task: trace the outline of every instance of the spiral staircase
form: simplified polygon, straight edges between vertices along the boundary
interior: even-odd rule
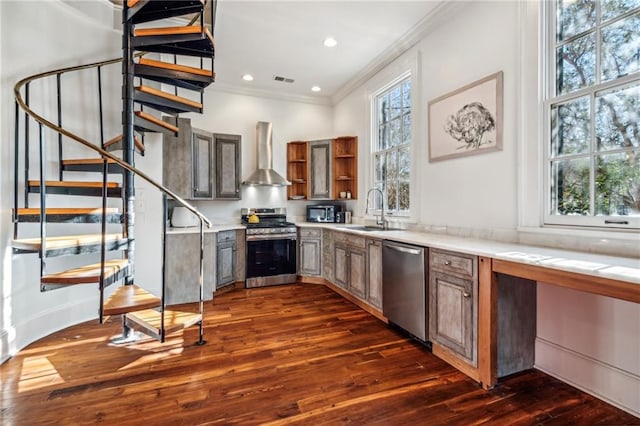
[[[40,262],[40,288],[42,292],[75,286],[96,285],[99,292],[98,316],[101,323],[109,316],[122,315],[122,334],[115,342],[130,342],[138,330],[163,342],[166,335],[193,326],[199,326],[199,344],[203,344],[203,228],[212,224],[190,204],[135,167],[135,155],[144,155],[145,134],[161,132],[177,136],[178,128],[161,117],[190,112],[202,112],[203,90],[214,81],[213,63],[214,53],[213,31],[217,2],[209,0],[126,0],[123,5],[122,58],[55,70],[27,77],[15,85],[14,207],[13,212],[14,237],[12,243],[14,254],[38,254]],[[200,299],[197,313],[166,309],[165,297],[164,260],[168,199],[175,205],[184,206],[200,220]],[[135,284],[135,178],[144,180],[162,194],[164,218],[161,224],[163,274],[160,294],[156,295]],[[100,135],[98,143],[74,134],[63,126],[61,77],[66,74],[96,71],[100,118],[95,124]],[[122,133],[106,139],[105,132],[102,73],[105,68],[120,65],[122,69]],[[57,111],[54,117],[44,117],[29,107],[30,88],[35,80],[55,79]],[[79,144],[95,152],[93,158],[65,159],[65,148],[71,143]],[[52,259],[64,256],[76,256],[78,266],[60,270]],[[29,223],[38,227],[39,236],[32,238],[20,237]],[[57,163],[58,180],[50,180],[47,167]],[[73,230],[81,225],[99,230],[90,234],[80,234]],[[51,145],[57,143],[58,158],[50,159]],[[181,20],[189,23],[185,25],[162,26]],[[74,172],[82,172],[83,180],[74,180]],[[85,206],[75,206],[86,200],[96,200]],[[75,207],[47,207],[49,204]]]

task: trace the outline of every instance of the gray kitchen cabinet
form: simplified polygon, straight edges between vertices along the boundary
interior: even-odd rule
[[[215,148],[215,199],[237,200],[241,199],[240,187],[241,177],[241,136],[237,135],[219,134],[215,133],[213,137]]]
[[[329,229],[323,229],[322,238],[322,274],[325,279],[331,283],[335,283],[334,272],[334,243],[333,236],[334,232]]]
[[[236,230],[229,230],[227,231],[221,231],[217,233],[216,258],[216,289],[235,283],[236,279],[236,254],[237,250],[236,239]]]
[[[323,254],[322,249],[322,229],[318,228],[307,228],[301,227],[299,230],[299,257],[298,274],[305,276],[313,276],[317,277],[322,275],[322,258]]]
[[[194,302],[198,301],[200,292],[199,286],[200,258],[200,235],[197,231],[193,233],[171,233],[166,235],[166,257],[165,261],[166,299],[167,305]],[[211,300],[213,296],[215,271],[214,252],[214,233],[204,233],[204,252],[203,259],[204,273],[203,277],[204,295],[204,300]]]
[[[164,120],[178,126],[178,136],[163,134],[163,185],[170,189],[182,198],[193,200],[211,200],[215,199],[228,200],[232,199],[237,200],[241,197],[240,187],[241,169],[241,137],[237,135],[216,134],[191,127],[191,119],[183,118],[164,117]]]
[[[334,232],[334,282],[348,291],[348,292],[361,299],[366,300],[367,286],[367,280],[365,238],[342,232]]]
[[[430,293],[429,326],[430,339],[434,344],[438,344],[448,349],[465,362],[475,367],[477,366],[477,327],[478,291],[477,256],[436,249],[431,249],[429,255],[429,289]]]
[[[367,257],[367,301],[373,306],[379,309],[382,309],[382,241],[377,239],[367,239],[366,243]]]
[[[316,200],[323,199],[331,199],[331,184],[332,180],[331,153],[332,140],[322,140],[309,142],[310,174],[310,188],[308,198]]]

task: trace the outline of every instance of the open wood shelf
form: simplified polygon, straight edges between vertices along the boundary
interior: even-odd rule
[[[339,137],[333,140],[333,187],[332,191],[333,199],[340,199],[340,193],[343,192],[351,193],[351,200],[358,198],[358,173],[357,166],[358,138],[354,136]]]
[[[308,144],[304,141],[295,141],[287,144],[287,179],[292,183],[287,189],[287,195],[288,199],[307,199],[309,194],[308,179],[308,168],[307,164],[308,154]]]

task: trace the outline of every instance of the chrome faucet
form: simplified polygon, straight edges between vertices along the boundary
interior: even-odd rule
[[[372,191],[377,191],[380,193],[381,199],[382,204],[380,217],[376,219],[376,224],[384,229],[387,229],[387,223],[385,219],[384,212],[384,194],[382,190],[376,187],[372,187],[374,188],[369,189],[367,193],[366,200],[365,215],[367,215],[369,210],[369,197]]]

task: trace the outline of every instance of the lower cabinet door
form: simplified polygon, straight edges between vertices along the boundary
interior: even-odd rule
[[[362,299],[366,299],[366,258],[364,250],[354,249],[350,249],[348,254],[349,276],[349,292]]]
[[[321,276],[321,239],[303,239],[300,243],[300,257],[299,274],[307,276]]]
[[[235,244],[226,244],[224,245],[219,245],[217,249],[217,281],[216,288],[218,288],[231,284],[235,282],[236,259],[236,248]]]
[[[336,243],[334,247],[334,280],[336,284],[346,289],[348,286],[348,278],[347,253],[347,249],[346,245]]]
[[[432,270],[430,278],[431,283],[430,306],[430,334],[432,340],[448,348],[467,360],[475,366],[475,352],[476,338],[474,330],[475,324],[474,320],[475,314],[473,291],[473,281],[463,279]]]

